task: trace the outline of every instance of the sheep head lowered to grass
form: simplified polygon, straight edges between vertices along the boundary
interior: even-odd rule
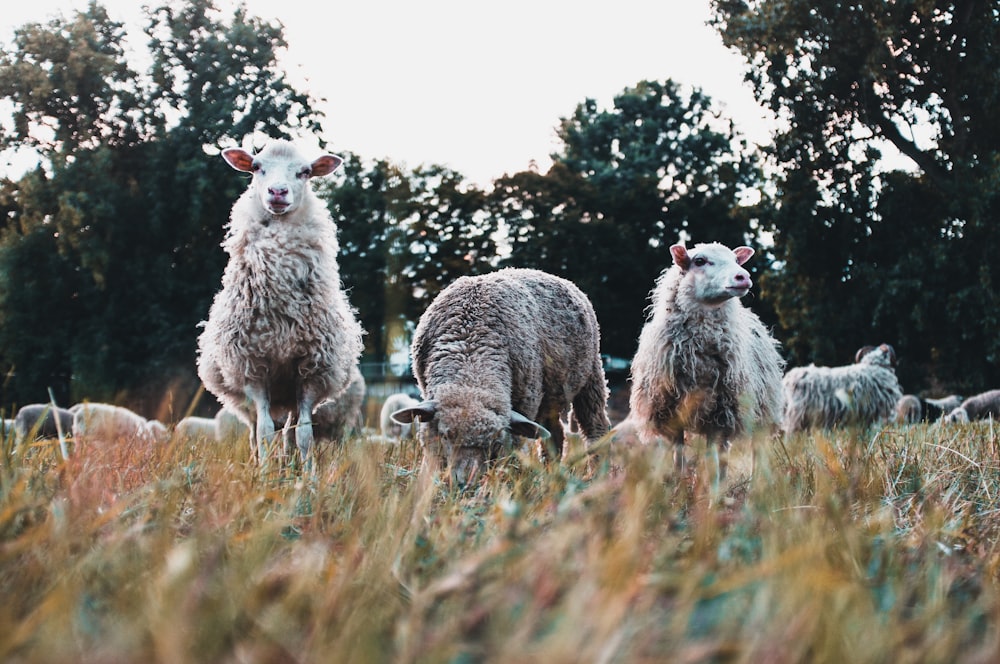
[[[362,330],[340,282],[337,229],[326,207],[308,185],[311,178],[331,174],[343,161],[330,153],[309,161],[288,141],[274,141],[256,155],[240,148],[225,149],[221,155],[232,168],[253,175],[248,187],[233,206],[224,247],[230,257],[199,341],[198,373],[206,388],[250,426],[252,453],[262,464],[275,433],[275,418],[289,418],[299,452],[305,462],[313,446],[312,413],[319,402],[338,398],[348,387],[362,351]]]
[[[584,293],[568,280],[537,270],[509,268],[485,275],[461,277],[442,291],[419,319],[412,344],[413,371],[424,402],[392,412],[392,419],[401,425],[420,420],[419,435],[424,445],[451,467],[451,477],[460,485],[471,483],[486,464],[510,448],[513,436],[547,440],[543,448],[557,460],[562,458],[564,435],[560,417],[571,414],[588,444],[604,436],[610,428],[606,408],[608,392],[599,350],[599,330],[592,304]]]

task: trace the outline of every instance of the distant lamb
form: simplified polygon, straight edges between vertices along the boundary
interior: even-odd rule
[[[216,295],[199,341],[198,373],[206,388],[251,428],[251,452],[262,465],[275,434],[275,423],[290,416],[300,457],[307,463],[314,439],[312,420],[314,408],[324,400],[338,398],[348,387],[362,350],[362,331],[340,281],[337,229],[327,209],[309,186],[310,178],[331,174],[343,160],[329,153],[307,162],[289,141],[274,141],[256,155],[239,148],[223,149],[222,156],[233,169],[253,175],[248,188],[233,206],[224,247],[229,256],[220,292]]]
[[[72,432],[74,441],[78,444],[82,442],[110,444],[124,440],[152,443],[162,442],[170,437],[166,426],[156,420],[149,420],[127,408],[99,402],[88,402],[74,406],[73,413]]]
[[[392,420],[392,413],[398,410],[415,406],[419,404],[419,400],[405,393],[395,393],[386,398],[380,411],[379,432],[387,440],[408,438],[412,430],[412,424],[398,423]]]
[[[316,408],[313,415],[314,434],[317,441],[332,442],[341,442],[348,436],[361,434],[363,430],[363,407],[366,391],[366,384],[359,368],[355,367],[352,372],[352,379],[348,387],[338,398],[325,401]]]
[[[731,440],[750,436],[756,429],[774,433],[780,424],[782,409],[781,377],[784,365],[778,345],[758,317],[739,301],[748,293],[753,282],[742,265],[755,253],[751,247],[729,248],[719,243],[702,243],[689,250],[682,244],[671,245],[673,265],[661,273],[651,294],[652,302],[649,317],[641,332],[638,348],[631,365],[630,414],[616,429],[647,444],[661,438],[674,444],[674,466],[679,473],[685,469],[684,432],[706,435],[712,490],[717,492],[726,475]]]
[[[936,422],[961,405],[963,398],[958,395],[951,395],[937,399],[920,397],[914,394],[904,394],[897,402],[895,412],[895,421],[904,424],[910,424]]]
[[[471,483],[488,462],[510,448],[512,435],[530,438],[550,438],[551,451],[557,459],[562,457],[564,438],[559,416],[571,412],[588,442],[597,441],[610,430],[606,407],[608,391],[599,350],[599,328],[593,308],[587,296],[569,281],[538,270],[507,268],[486,275],[461,277],[442,291],[419,319],[412,345],[413,370],[424,400],[420,404],[395,411],[391,417],[400,424],[421,420],[420,437],[425,445],[451,467],[451,476],[460,486]]]
[[[888,343],[877,347],[867,346],[860,349],[855,356],[856,364],[834,367],[827,367],[811,365],[790,369],[784,377],[785,403],[784,429],[788,434],[815,428],[828,429],[845,426],[870,426],[892,419],[897,403],[903,395],[893,368],[896,362],[895,352]]]
[[[971,421],[991,418],[995,420],[1000,418],[1000,389],[994,389],[969,397],[945,416],[945,421],[954,423]]]
[[[195,416],[186,416],[179,421],[174,425],[173,432],[174,437],[180,439],[194,442],[200,440],[216,441],[216,423],[214,418],[201,417]]]
[[[72,429],[73,414],[70,410],[53,406],[46,403],[24,405],[18,410],[13,422],[16,442],[20,443],[27,440],[33,434],[33,440],[46,439],[56,439],[60,427],[64,437],[70,437]],[[58,417],[58,429],[56,421]]]

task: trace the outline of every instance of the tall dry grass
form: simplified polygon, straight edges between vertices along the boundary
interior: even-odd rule
[[[711,502],[698,475],[674,478],[669,449],[607,449],[595,474],[578,462],[549,467],[520,454],[493,468],[474,492],[456,493],[413,444],[387,445],[360,438],[325,453],[315,479],[261,473],[247,462],[247,445],[182,442],[154,448],[124,441],[76,450],[64,463],[54,442],[16,449],[6,440],[0,470],[0,662],[988,662],[1000,659],[1000,606],[997,599],[1000,475],[995,432],[987,423],[944,428],[932,426],[800,435],[784,441],[759,441],[755,477],[747,480],[745,451],[737,448],[725,499]]]

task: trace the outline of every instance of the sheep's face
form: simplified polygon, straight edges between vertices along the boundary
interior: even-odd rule
[[[251,185],[264,209],[273,216],[282,216],[294,211],[304,199],[310,178],[324,176],[335,171],[343,161],[340,157],[328,154],[322,156],[311,162],[305,160],[292,144],[285,141],[278,141],[270,144],[260,152],[254,155],[240,148],[230,148],[222,152],[223,157],[234,169],[252,174]]]
[[[753,255],[754,250],[748,247],[740,247],[732,250],[719,243],[697,244],[689,251],[682,244],[672,245],[671,252],[675,265],[682,271],[684,280],[689,282],[691,296],[699,302],[712,306],[718,306],[732,298],[740,298],[747,294],[752,284],[748,271],[741,266]]]
[[[419,437],[424,448],[439,457],[441,461],[451,469],[452,480],[459,486],[467,486],[473,483],[489,462],[496,459],[511,448],[514,435],[529,437],[548,437],[549,433],[545,428],[498,403],[494,404],[492,399],[470,398],[469,393],[478,390],[467,387],[465,393],[443,393],[438,399],[425,401],[415,406],[395,411],[390,417],[398,423],[420,422]]]

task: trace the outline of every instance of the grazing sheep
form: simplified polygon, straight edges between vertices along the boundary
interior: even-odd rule
[[[216,295],[199,341],[198,374],[209,391],[250,426],[252,453],[262,465],[266,461],[267,447],[275,436],[275,421],[289,419],[302,460],[307,464],[314,438],[312,416],[314,408],[325,399],[337,399],[348,387],[362,350],[362,330],[342,286],[339,273],[337,229],[327,209],[309,186],[309,178],[330,175],[342,162],[341,158],[327,153],[310,162],[304,159],[291,143],[277,140],[255,155],[237,147],[224,150],[221,156],[236,170],[253,174],[248,188],[233,206],[224,247],[229,256],[220,292]]]
[[[386,440],[399,440],[408,438],[413,430],[412,425],[408,424],[395,422],[391,416],[393,412],[418,405],[420,401],[406,393],[395,393],[386,398],[380,411],[379,426],[380,433]]]
[[[246,440],[250,434],[250,430],[247,424],[234,413],[226,408],[221,408],[214,417],[215,427],[215,439],[219,442],[226,442],[239,439]]]
[[[411,349],[413,368],[424,402],[393,412],[392,419],[405,425],[419,418],[421,441],[451,467],[451,477],[460,486],[472,483],[486,463],[511,445],[511,434],[528,438],[550,438],[552,454],[561,459],[564,441],[559,417],[570,410],[587,441],[596,441],[610,430],[606,407],[608,391],[599,350],[599,328],[593,308],[587,296],[569,281],[538,270],[507,268],[486,275],[461,277],[442,291],[419,319]]]
[[[897,402],[895,410],[895,421],[905,424],[910,424],[932,422],[938,421],[960,405],[963,400],[962,396],[956,395],[935,399],[926,399],[913,394],[905,394]]]
[[[994,389],[969,397],[945,416],[944,421],[953,423],[968,422],[976,420],[1000,417],[1000,389]]]
[[[678,472],[685,470],[684,431],[705,435],[713,493],[717,491],[727,471],[729,449],[733,438],[749,436],[758,427],[770,432],[778,429],[782,411],[781,377],[784,365],[778,344],[755,314],[741,304],[740,299],[748,293],[753,281],[742,266],[755,252],[749,246],[731,249],[719,243],[701,243],[688,250],[682,243],[671,246],[673,265],[661,273],[652,292],[650,315],[640,334],[639,344],[631,366],[630,414],[615,432],[627,432],[646,444],[661,438],[674,444],[674,464]]]
[[[47,403],[40,403],[26,405],[20,408],[16,414],[14,420],[15,439],[19,444],[23,441],[27,441],[30,435],[35,440],[58,438],[60,427],[63,435],[67,437],[71,434],[73,419],[73,413],[68,409],[59,408]]]
[[[316,408],[313,414],[314,435],[317,441],[342,442],[349,436],[361,434],[363,427],[363,405],[366,392],[366,384],[359,368],[355,367],[352,373],[352,379],[348,387],[338,398],[325,401]]]
[[[868,426],[889,420],[893,416],[896,405],[903,394],[893,368],[897,359],[893,348],[887,343],[877,347],[865,346],[856,353],[854,365],[827,367],[811,365],[790,369],[784,377],[785,403],[784,429],[788,434],[815,428],[830,428],[855,425]]]
[[[103,403],[84,403],[75,408],[73,413],[72,432],[75,443],[92,442],[111,443],[127,439],[150,443],[161,442],[170,437],[165,425],[155,420],[148,420],[127,408]]]
[[[201,417],[195,416],[187,416],[178,421],[174,427],[173,432],[175,437],[188,441],[205,440],[216,441],[216,422],[214,418]]]

